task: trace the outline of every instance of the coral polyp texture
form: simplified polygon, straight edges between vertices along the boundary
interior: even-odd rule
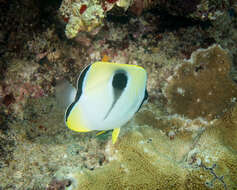
[[[108,144],[107,151],[111,156],[111,162],[107,165],[93,172],[87,171],[75,173],[72,178],[73,184],[75,186],[74,190],[85,189],[96,189],[100,190],[105,189],[110,189],[114,190],[121,189],[171,189],[175,187],[178,189],[182,187],[182,182],[187,174],[187,173],[183,168],[179,167],[177,162],[170,162],[170,158],[163,155],[163,154],[167,153],[166,146],[164,148],[162,141],[168,138],[158,131],[144,126],[144,127],[137,131],[128,133],[113,147]],[[157,146],[157,149],[153,148]]]
[[[182,65],[178,67],[176,74],[170,78],[168,84],[166,88],[166,95],[169,102],[169,108],[171,112],[180,114],[192,119],[195,118],[202,117],[209,120],[214,119],[220,116],[224,112],[235,102],[237,95],[237,86],[232,80],[229,75],[231,64],[231,59],[227,52],[217,45],[212,46],[207,49],[201,49],[192,54],[191,59]]]
[[[221,137],[222,140],[224,145],[228,148],[235,152],[237,152],[237,126],[237,107],[233,107],[226,112],[220,121],[219,120],[218,126],[220,129],[222,134]]]
[[[236,188],[235,180],[237,176],[236,170],[237,166],[237,154],[228,148],[228,145],[224,143],[222,133],[225,127],[220,128],[220,123],[218,122],[209,127],[198,132],[183,130],[176,131],[174,138],[170,138],[164,131],[175,127],[175,125],[167,122],[167,118],[159,119],[155,113],[150,113],[149,118],[152,118],[151,125],[138,125],[137,120],[147,111],[143,111],[136,117],[135,122],[128,124],[136,130],[131,130],[123,135],[117,144],[108,143],[106,149],[106,156],[109,161],[109,163],[92,171],[86,170],[80,170],[69,175],[68,179],[73,182],[68,189],[73,190],[96,189],[100,190],[109,189],[115,190],[122,189],[169,189],[192,190],[200,189],[201,190],[207,190],[211,188],[221,190],[232,189]],[[180,126],[187,124],[189,121],[183,121]],[[234,134],[229,134],[232,138],[236,136],[236,130]],[[227,125],[224,120],[222,126]]]

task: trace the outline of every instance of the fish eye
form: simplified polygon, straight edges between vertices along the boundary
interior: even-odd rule
[[[116,89],[122,90],[126,87],[128,79],[127,75],[125,71],[117,71],[114,75],[113,77],[112,86]]]

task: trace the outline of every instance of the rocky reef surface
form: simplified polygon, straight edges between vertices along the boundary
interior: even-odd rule
[[[214,1],[210,0],[180,1],[121,0],[59,1],[0,0],[0,190],[63,190],[149,189],[206,190],[210,189],[225,190],[237,190],[237,107],[236,103],[237,93],[237,31],[237,1]],[[147,85],[149,96],[148,101],[135,116],[122,129],[118,140],[114,146],[111,141],[111,132],[97,137],[96,132],[86,133],[78,133],[68,130],[64,123],[64,111],[55,98],[55,87],[59,81],[68,81],[75,85],[80,71],[87,65],[100,60],[122,63],[142,65],[148,71],[148,81]],[[76,23],[74,33],[66,33],[71,23]],[[93,12],[99,8],[100,12]]]
[[[182,16],[193,19],[212,22],[213,21],[220,20],[233,5],[236,6],[234,1],[221,0],[217,1],[209,0],[195,0],[191,1],[187,0],[183,1],[183,0],[121,0],[69,0],[63,0],[60,8],[60,12],[63,20],[67,25],[65,31],[66,36],[69,38],[74,38],[83,31],[89,33],[93,35],[97,34],[100,29],[104,24],[104,18],[109,14],[121,15],[125,12],[128,12],[134,15],[140,16],[144,11],[150,10],[156,8],[159,10],[164,11],[171,15]]]

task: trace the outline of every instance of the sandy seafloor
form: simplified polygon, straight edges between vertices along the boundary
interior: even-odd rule
[[[151,9],[138,16],[128,13],[118,14],[117,12],[109,14],[104,20],[104,26],[97,35],[82,34],[73,39],[67,39],[64,32],[65,24],[58,14],[61,1],[27,1],[0,0],[0,186],[0,190],[62,190],[66,189],[113,190],[133,189],[146,190],[206,190],[210,189],[221,190],[237,190],[237,109],[236,105],[237,91],[237,6],[234,0],[218,19],[202,21],[192,19],[185,15],[174,16],[163,10]],[[83,68],[89,64],[103,59],[118,63],[135,64],[145,67],[148,74],[147,89],[150,97],[136,115],[121,130],[118,140],[114,146],[111,141],[111,132],[96,137],[96,132],[84,133],[77,133],[70,130],[64,124],[64,110],[56,100],[55,89],[59,81],[68,81],[75,86],[78,76]]]

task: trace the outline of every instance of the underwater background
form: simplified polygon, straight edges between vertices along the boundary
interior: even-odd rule
[[[237,190],[237,30],[237,0],[231,0],[61,0],[0,0],[0,190],[147,190]],[[148,75],[147,88],[149,96],[148,100],[128,123],[122,127],[116,143],[112,144],[111,131],[96,137],[96,131],[85,133],[77,133],[67,128],[64,121],[65,109],[57,99],[57,85],[59,81],[68,81],[75,87],[79,74],[87,65],[100,60],[117,63],[139,65],[146,69]]]

